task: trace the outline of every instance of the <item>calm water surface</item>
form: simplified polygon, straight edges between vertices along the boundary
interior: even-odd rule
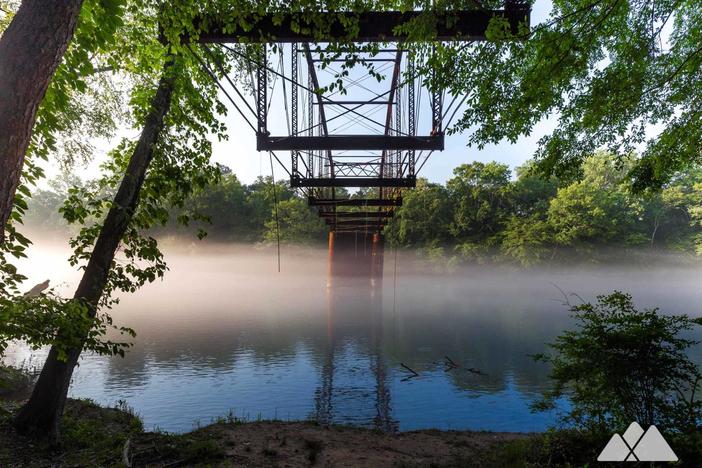
[[[588,301],[615,288],[631,292],[639,306],[660,306],[664,312],[702,316],[702,270],[689,267],[651,269],[636,268],[584,268],[518,272],[479,266],[445,275],[421,270],[402,254],[397,259],[397,276],[392,253],[386,257],[383,288],[372,292],[364,283],[343,285],[328,291],[324,251],[283,251],[283,271],[279,274],[272,253],[251,248],[197,248],[174,251],[167,256],[171,270],[164,281],[151,284],[136,294],[124,297],[112,313],[119,323],[133,327],[139,335],[125,359],[85,355],[69,390],[72,397],[87,397],[109,406],[123,399],[143,417],[146,427],[181,432],[230,413],[247,418],[311,419],[392,430],[428,428],[515,431],[540,431],[556,423],[558,412],[532,414],[528,406],[547,385],[548,368],[528,356],[545,350],[544,344],[572,325],[561,291],[576,294]],[[64,265],[66,252],[38,248],[35,253],[45,260],[26,265],[32,282],[48,278],[68,295],[79,276]],[[11,349],[8,360],[40,365],[45,352],[31,352],[19,346]],[[459,369],[446,369],[446,356],[460,365]],[[702,349],[693,350],[694,358],[702,363]],[[415,378],[402,364],[419,373]]]

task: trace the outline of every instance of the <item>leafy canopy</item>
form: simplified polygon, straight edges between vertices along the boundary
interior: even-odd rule
[[[452,131],[470,131],[469,142],[479,147],[505,139],[513,141],[534,131],[536,124],[548,117],[556,119],[555,129],[541,139],[535,156],[543,173],[571,177],[579,173],[579,166],[585,157],[603,148],[619,155],[626,155],[639,148],[643,154],[630,171],[635,189],[660,188],[679,171],[701,160],[702,151],[702,10],[698,0],[554,0],[552,10],[547,20],[517,34],[516,38],[507,31],[493,28],[492,40],[466,46],[448,44],[441,47],[438,61],[449,73],[437,74],[436,84],[447,88],[451,95],[467,95],[465,111]]]

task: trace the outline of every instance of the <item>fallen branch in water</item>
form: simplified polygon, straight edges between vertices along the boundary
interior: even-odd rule
[[[400,363],[401,366],[413,374],[413,376],[419,376],[419,373],[418,373],[403,363]]]
[[[459,368],[460,366],[456,363],[449,357],[448,356],[444,356],[446,360],[445,364],[450,367],[446,370],[449,370],[455,368]]]
[[[459,369],[462,367],[448,356],[444,356],[446,360],[444,364],[448,367],[444,371],[449,371],[455,369]],[[464,368],[468,371],[474,374],[480,375],[483,376],[489,375],[476,368]]]

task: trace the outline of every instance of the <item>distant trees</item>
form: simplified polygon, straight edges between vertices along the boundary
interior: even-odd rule
[[[407,247],[442,246],[450,240],[450,234],[447,229],[452,220],[452,211],[450,203],[448,190],[442,185],[429,183],[424,179],[418,179],[417,186],[414,190],[405,192],[403,199],[404,209],[398,210],[390,229],[394,229],[391,235],[396,241]]]
[[[529,162],[516,170],[516,180],[506,165],[497,163],[475,163],[459,166],[445,186],[419,179],[416,188],[404,192],[402,204],[384,232],[390,243],[456,262],[469,261],[508,261],[527,266],[549,261],[575,258],[596,260],[605,257],[600,251],[615,249],[658,249],[702,254],[702,170],[696,169],[675,178],[659,192],[632,194],[627,175],[632,161],[619,161],[609,153],[599,152],[584,160],[581,180],[564,184],[555,178],[545,179],[535,173],[533,163]],[[171,219],[205,231],[215,240],[237,242],[270,242],[276,240],[275,229],[273,185],[270,177],[260,177],[251,185],[242,184],[226,167],[220,181],[195,192],[182,207],[171,209]],[[306,201],[282,180],[276,183],[281,241],[308,244],[324,241],[324,225]],[[27,213],[27,224],[40,223],[45,227],[56,222],[57,203],[65,198],[55,186],[56,191],[37,191]],[[152,235],[183,235],[187,232],[175,223],[150,228]],[[355,192],[352,197],[367,196]]]
[[[545,179],[535,173],[531,162],[517,170],[517,180],[512,180],[508,167],[497,163],[475,163],[459,166],[445,187],[420,182],[418,190],[408,192],[387,232],[392,242],[402,247],[421,248],[442,245],[454,262],[467,261],[505,260],[527,265],[566,258],[597,259],[599,250],[610,248],[653,248],[702,253],[702,209],[700,191],[702,179],[702,171],[696,169],[675,178],[658,192],[632,194],[628,174],[635,161],[633,157],[619,160],[607,152],[597,152],[584,161],[581,178],[574,182],[561,183],[555,178]]]
[[[209,237],[216,241],[251,243],[256,242],[275,242],[277,238],[276,234],[275,203],[277,198],[278,206],[278,221],[281,242],[307,244],[323,241],[325,229],[323,221],[318,217],[316,211],[307,205],[307,201],[299,196],[285,181],[276,181],[275,188],[271,177],[259,177],[250,185],[242,184],[235,175],[227,168],[218,183],[205,187],[193,194],[183,208],[173,210],[173,218],[186,217],[194,227],[206,232]],[[153,229],[153,235],[185,235],[187,230],[172,223]]]
[[[324,241],[326,229],[324,222],[319,218],[315,210],[307,205],[307,201],[290,188],[286,181],[275,181],[275,198],[271,176],[259,177],[251,184],[242,184],[229,168],[220,165],[221,174],[217,182],[195,190],[181,206],[170,207],[167,221],[150,227],[149,234],[157,237],[166,235],[189,236],[195,231],[216,241],[249,243],[258,242],[276,242],[275,208],[274,203],[277,196],[281,242],[308,244]],[[34,193],[25,216],[25,224],[30,228],[53,234],[57,232],[68,233],[71,228],[59,213],[69,196],[68,187],[58,181],[50,181],[51,189],[39,189]]]
[[[608,153],[600,152],[586,159],[583,165],[584,176],[581,180],[559,188],[555,196],[550,202],[547,217],[554,247],[563,246],[585,253],[597,247],[609,246],[622,248],[647,246],[674,250],[693,251],[697,243],[695,239],[699,230],[691,220],[696,204],[694,187],[696,170],[690,171],[688,175],[676,178],[659,191],[633,195],[630,190],[630,180],[627,175],[634,163],[633,157],[620,162]]]
[[[275,212],[273,218],[269,219],[265,224],[266,229],[264,235],[264,239],[269,242],[276,242],[279,234],[281,242],[290,243],[305,244],[318,243],[324,239],[324,235],[329,230],[323,220],[308,206],[307,201],[297,197],[293,197],[279,202],[277,209],[277,221],[275,218]]]
[[[447,182],[447,187],[453,207],[453,218],[450,229],[452,234],[458,241],[490,245],[496,240],[495,236],[503,229],[505,220],[509,212],[510,171],[507,165],[494,162],[486,163],[476,162],[471,164],[464,164],[453,170],[454,177]]]

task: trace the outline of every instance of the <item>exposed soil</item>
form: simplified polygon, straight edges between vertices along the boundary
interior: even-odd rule
[[[225,465],[267,467],[294,467],[317,466],[352,467],[416,466],[488,466],[490,462],[492,449],[504,443],[527,437],[525,434],[430,430],[426,431],[409,432],[392,435],[370,430],[340,426],[324,427],[306,422],[254,422],[250,423],[229,423],[215,424],[190,434],[201,440],[216,441],[220,448],[222,457],[221,463]],[[154,441],[147,438],[135,443],[135,464],[148,463],[154,451],[146,449]]]
[[[104,408],[87,401],[69,399],[65,412],[60,442],[52,445],[46,440],[37,440],[17,434],[11,426],[12,413],[17,409],[17,402],[0,412],[0,467],[141,466],[158,467],[191,466],[302,467],[318,466],[324,467],[465,466],[501,466],[494,455],[512,442],[529,439],[527,434],[429,430],[401,433],[394,435],[366,429],[341,426],[324,427],[311,422],[282,422],[276,421],[246,422],[224,420],[186,434],[172,434],[157,432],[144,432],[140,421],[126,409]]]

